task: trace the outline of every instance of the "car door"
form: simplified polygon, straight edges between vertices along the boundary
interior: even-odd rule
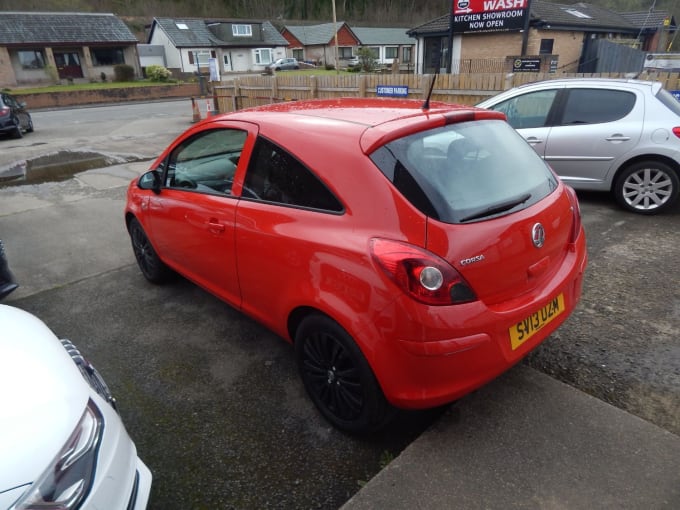
[[[14,97],[6,93],[3,97],[3,101],[6,105],[10,107],[13,116],[17,118],[22,129],[28,129],[28,115],[26,111],[24,106]]]
[[[342,222],[343,206],[312,170],[284,148],[261,136],[255,143],[247,169],[236,219],[236,245],[239,282],[241,286],[242,310],[285,337],[287,333],[279,328],[286,323],[285,317],[291,310],[291,303],[300,303],[302,288],[306,293],[320,283],[312,281],[320,275],[310,267],[317,264],[334,232],[333,225]]]
[[[555,124],[550,131],[545,147],[544,158],[565,182],[574,185],[604,181],[610,171],[615,171],[616,162],[637,145],[642,133],[644,108],[644,96],[634,89],[626,90],[589,87],[575,87],[565,89],[560,110],[556,115]]]
[[[551,88],[526,92],[491,106],[491,109],[505,113],[508,123],[519,132],[540,156],[544,157],[548,138],[551,131],[551,121],[560,89],[562,88]]]
[[[164,162],[161,193],[150,195],[147,216],[147,223],[156,248],[166,262],[186,277],[235,306],[240,306],[240,293],[236,271],[234,247],[234,221],[240,189],[239,178],[240,167],[245,165],[246,153],[256,134],[255,128],[244,123],[231,122],[216,128],[206,129],[192,134],[174,147]]]

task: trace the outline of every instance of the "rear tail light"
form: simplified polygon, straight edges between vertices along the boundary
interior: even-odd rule
[[[580,207],[576,193],[570,186],[565,186],[566,190],[571,206],[573,216],[573,220],[572,227],[570,235],[570,243],[575,243],[580,233],[582,225]]]
[[[6,106],[2,106],[4,107],[0,107],[0,115],[3,116],[8,115],[10,112],[10,108]]]
[[[445,260],[426,250],[407,243],[376,238],[371,240],[370,248],[372,257],[396,285],[409,296],[417,301],[430,305],[440,306],[464,303],[473,301],[477,299],[475,294],[460,274]]]
[[[677,137],[680,138],[680,127],[673,127],[672,130],[673,134]]]

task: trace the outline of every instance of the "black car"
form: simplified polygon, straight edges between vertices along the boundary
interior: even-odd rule
[[[8,134],[15,138],[21,138],[25,132],[28,133],[33,132],[34,128],[31,116],[26,107],[26,103],[19,101],[11,95],[6,93],[0,93],[0,133],[4,134]]]
[[[0,240],[0,300],[1,300],[18,287],[10,270],[8,264],[4,250],[4,246],[2,240]]]

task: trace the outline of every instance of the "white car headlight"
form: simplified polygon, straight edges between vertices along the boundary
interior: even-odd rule
[[[95,474],[99,447],[102,437],[104,424],[102,414],[93,401],[89,400],[88,404],[73,433],[52,462],[21,498],[9,510],[65,510],[76,508],[87,496],[91,488]]]

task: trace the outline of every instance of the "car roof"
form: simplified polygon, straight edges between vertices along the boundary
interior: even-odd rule
[[[636,86],[642,88],[654,88],[655,85],[660,86],[662,85],[659,81],[641,80],[630,78],[559,78],[552,80],[545,80],[528,83],[515,87],[514,90],[519,90],[532,87],[546,85],[557,85],[561,86],[580,85],[602,86],[621,85]]]
[[[647,91],[655,96],[664,85],[658,81],[618,78],[559,78],[557,79],[541,80],[520,85],[498,93],[485,99],[477,104],[478,107],[487,108],[500,102],[511,98],[524,91],[540,90],[552,88],[566,88],[582,87],[605,88],[633,88],[639,91]]]
[[[373,98],[338,98],[277,103],[230,113],[220,116],[225,119],[248,121],[256,121],[259,125],[298,126],[309,126],[310,122],[316,127],[324,124],[328,127],[335,126],[343,130],[346,137],[353,131],[360,140],[364,152],[369,153],[377,146],[409,134],[457,122],[489,118],[505,120],[504,114],[469,106],[430,101],[428,109],[423,109],[423,101],[411,99]]]

